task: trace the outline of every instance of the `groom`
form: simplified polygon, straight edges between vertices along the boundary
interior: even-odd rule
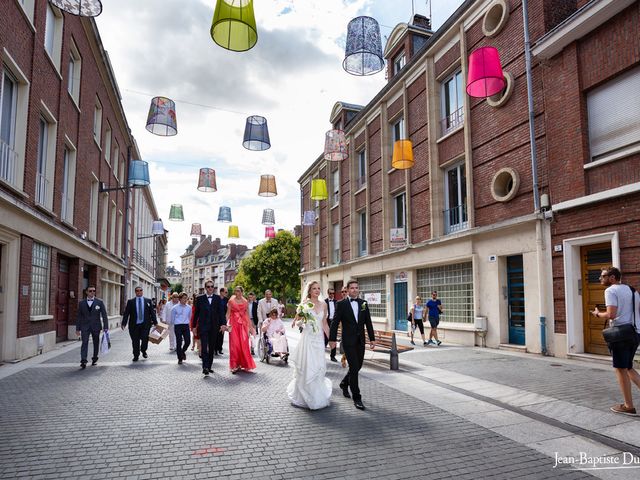
[[[345,397],[350,398],[349,387],[353,396],[355,407],[361,410],[366,409],[362,403],[358,381],[358,373],[363,364],[365,348],[365,337],[364,328],[366,323],[371,348],[375,348],[375,338],[370,313],[366,302],[358,298],[359,290],[358,281],[352,279],[347,283],[348,297],[337,303],[336,309],[330,329],[329,344],[332,349],[336,347],[337,329],[342,323],[342,344],[350,369],[340,384]]]

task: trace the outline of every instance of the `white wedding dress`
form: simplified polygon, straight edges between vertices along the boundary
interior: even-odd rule
[[[314,333],[311,325],[306,325],[302,332],[300,340],[290,358],[294,368],[293,377],[287,388],[287,393],[293,405],[314,410],[322,409],[330,404],[330,398],[332,391],[331,381],[325,377],[326,367],[324,337],[322,322],[324,318],[324,311],[318,315],[314,310],[313,312],[318,330]]]

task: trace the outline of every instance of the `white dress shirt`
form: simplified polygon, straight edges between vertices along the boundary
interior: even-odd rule
[[[190,323],[191,315],[191,306],[187,304],[177,304],[172,308],[171,313],[171,323],[175,325],[188,324]]]
[[[350,301],[351,307],[353,311],[356,322],[358,321],[359,305],[356,298],[356,300],[352,300],[350,297]]]

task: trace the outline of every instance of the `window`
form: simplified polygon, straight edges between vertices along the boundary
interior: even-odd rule
[[[340,242],[341,231],[339,222],[332,226],[332,253],[333,251],[332,260],[334,264],[341,262],[340,261],[340,253],[341,249]]]
[[[3,68],[2,73],[0,87],[0,178],[8,183],[13,184],[15,179],[16,159],[15,145],[17,94],[18,90],[17,83],[14,78],[8,71]]]
[[[110,126],[107,122],[106,130],[105,131],[105,135],[104,154],[106,162],[110,165],[111,165],[111,151],[112,131]]]
[[[400,53],[394,58],[393,63],[393,75],[395,75],[400,72],[401,69],[405,66],[406,62],[406,57],[404,51]]]
[[[317,269],[320,265],[320,236],[317,232],[314,236],[314,265]]]
[[[48,124],[44,118],[40,117],[39,122],[39,134],[37,160],[35,199],[36,203],[44,206],[46,202],[47,188],[47,170],[48,138],[49,127]]]
[[[357,188],[359,189],[366,185],[367,183],[366,157],[366,151],[367,150],[363,149],[357,152],[358,169]]]
[[[62,192],[61,215],[61,219],[69,224],[73,224],[74,195],[75,191],[76,158],[76,151],[65,145],[63,156],[63,173]]]
[[[591,91],[587,94],[590,152],[592,161],[608,158],[619,158],[640,150],[640,125],[638,121],[638,112],[640,112],[640,66],[611,80],[605,84]]]
[[[466,202],[467,197],[465,168],[465,164],[460,164],[447,170],[445,174],[445,209],[444,213],[445,233],[451,233],[466,229],[468,225]]]
[[[60,70],[60,63],[62,39],[63,22],[62,13],[56,8],[52,7],[50,3],[47,1],[46,10],[45,37],[44,42],[44,48],[55,65],[56,69]]]
[[[107,192],[103,193],[102,203],[101,226],[101,231],[100,244],[103,248],[108,249],[107,241],[108,221],[109,196]]]
[[[431,292],[434,290],[438,292],[438,297],[442,303],[444,314],[443,320],[447,322],[468,323],[473,323],[473,274],[471,261],[463,263],[447,265],[417,270],[417,294],[427,301],[431,298]]]
[[[358,278],[360,297],[366,300],[372,317],[381,318],[387,318],[386,305],[386,275],[378,275],[376,276]]]
[[[122,235],[123,217],[123,213],[119,210],[117,219],[116,238],[116,254],[118,257],[122,257]]]
[[[48,312],[48,303],[49,263],[49,247],[34,241],[32,251],[31,295],[31,305],[30,312],[31,316],[46,315]]]
[[[398,140],[405,139],[404,126],[404,118],[401,117],[392,124],[391,130],[392,148],[394,143]]]
[[[79,105],[81,70],[82,63],[80,55],[75,43],[71,39],[71,45],[69,54],[68,77],[68,91],[71,96],[77,105]]]
[[[404,192],[403,194],[398,195],[393,198],[393,225],[394,227],[391,232],[391,246],[399,246],[406,243],[406,197]]]
[[[332,206],[338,206],[340,199],[340,186],[339,181],[340,183],[339,169],[337,169],[332,172],[332,189],[333,187],[332,196]]]
[[[359,256],[363,256],[367,254],[367,226],[366,211],[363,211],[358,214],[359,216],[359,229],[358,248]]]
[[[116,228],[117,212],[117,208],[116,204],[112,200],[111,205],[111,213],[110,236],[110,242],[109,244],[111,253],[116,253]]]
[[[102,107],[100,102],[97,99],[94,112],[94,121],[93,132],[95,141],[100,145],[101,135],[102,113]]]
[[[30,22],[33,24],[33,18],[34,12],[35,0],[20,0],[19,3],[26,15]]]
[[[97,238],[97,223],[98,209],[99,187],[99,183],[97,179],[93,179],[91,183],[89,213],[90,216],[89,221],[89,239],[95,241]]]
[[[114,175],[124,186],[124,181],[123,176],[124,168],[123,163],[120,158],[119,144],[115,143],[113,155],[113,169]]]
[[[463,124],[464,116],[464,91],[461,71],[458,71],[443,82],[441,88],[441,106],[442,110],[441,115],[441,134],[444,135],[455,129]]]

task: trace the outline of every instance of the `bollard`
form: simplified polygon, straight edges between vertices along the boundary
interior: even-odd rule
[[[396,341],[396,336],[395,331],[392,335],[392,339],[390,353],[390,369],[393,370],[399,370],[399,359]]]

